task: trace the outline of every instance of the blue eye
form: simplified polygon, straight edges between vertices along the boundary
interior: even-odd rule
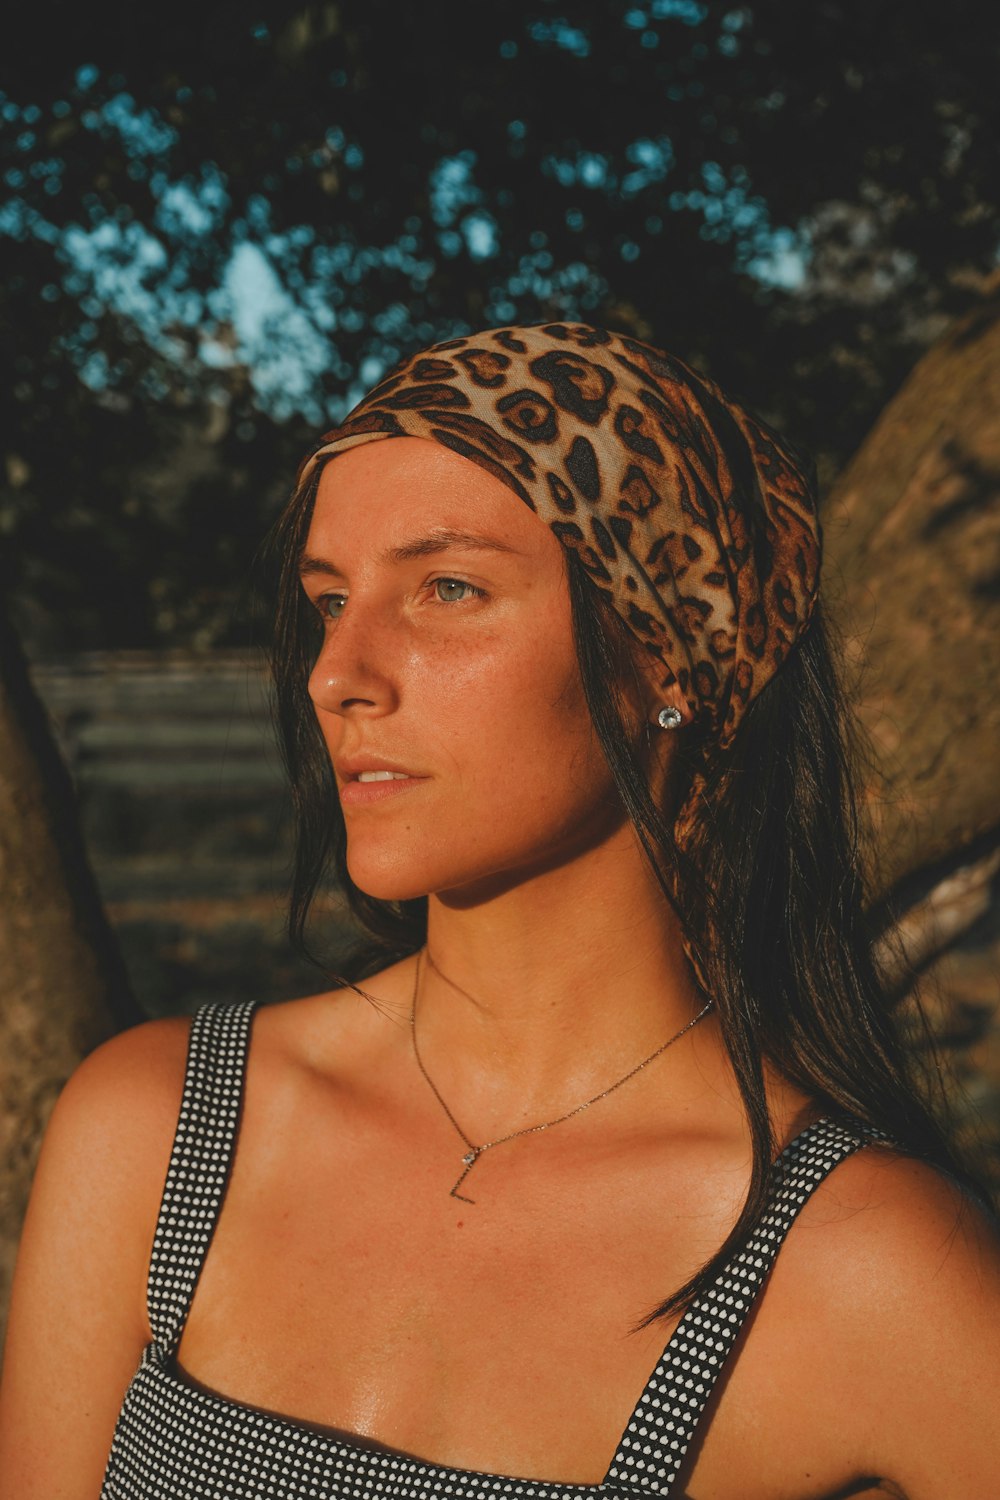
[[[483,596],[485,591],[461,580],[448,578],[439,578],[434,581],[434,587],[439,590],[442,586],[468,590],[474,595]],[[439,592],[438,597],[443,602],[464,602],[460,599],[443,598]]]
[[[470,598],[486,598],[486,589],[477,588],[474,583],[467,583],[459,577],[436,577],[432,584],[436,599],[440,604],[461,604]],[[340,619],[348,601],[348,594],[320,594],[316,601],[316,611],[321,619]]]

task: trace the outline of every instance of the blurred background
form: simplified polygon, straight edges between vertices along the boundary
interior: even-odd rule
[[[268,628],[257,550],[313,434],[335,423],[398,357],[435,340],[511,321],[581,320],[636,334],[693,363],[815,455],[821,485],[827,595],[843,632],[852,689],[875,750],[867,787],[876,925],[902,922],[898,1002],[927,1009],[945,1053],[962,1133],[1000,1183],[1000,849],[997,782],[1000,434],[1000,30],[988,0],[931,4],[581,0],[277,3],[56,4],[34,0],[0,58],[0,443],[0,975],[0,1295],[42,1126],[60,1084],[85,1050],[121,1024],[247,993],[272,1000],[327,987],[322,975],[290,954],[281,928],[288,822],[259,652]],[[333,958],[351,933],[331,891],[319,943]]]

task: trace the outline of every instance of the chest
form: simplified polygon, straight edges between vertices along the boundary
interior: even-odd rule
[[[232,1399],[456,1467],[587,1484],[599,1482],[677,1318],[635,1332],[636,1325],[718,1247],[735,1218],[746,1186],[745,1164],[693,1142],[666,1157],[653,1141],[610,1141],[586,1151],[570,1135],[517,1142],[481,1159],[463,1187],[475,1203],[461,1203],[448,1193],[462,1167],[457,1151],[435,1136],[400,1145],[347,1130],[332,1153],[264,1149],[242,1153],[202,1275],[177,1359],[187,1376]],[[800,1500],[832,1493],[831,1472],[843,1473],[832,1398],[787,1335],[795,1290],[776,1281],[766,1291],[712,1400],[711,1432],[694,1457],[687,1494],[728,1497]]]

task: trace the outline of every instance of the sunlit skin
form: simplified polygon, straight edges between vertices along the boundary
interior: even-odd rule
[[[352,449],[326,466],[308,538],[304,585],[323,622],[325,638],[310,680],[310,691],[332,761],[366,751],[399,762],[425,779],[406,801],[347,809],[350,876],[367,893],[388,899],[451,893],[457,905],[480,906],[519,886],[524,903],[532,876],[546,866],[568,864],[588,847],[621,842],[627,825],[586,711],[571,634],[563,549],[548,528],[501,483],[437,444],[413,438]],[[401,562],[379,560],[387,549],[448,529],[499,539],[510,552],[452,545],[439,553]]]
[[[469,1088],[482,1109],[482,1089],[497,1090],[496,1114],[479,1122],[485,1134],[510,1120],[512,1077],[519,1110],[562,1103],[560,1088],[607,1084],[609,1057],[637,1061],[699,1009],[672,925],[617,794],[588,714],[573,641],[563,548],[548,527],[502,483],[442,446],[414,438],[357,446],[327,463],[307,540],[303,585],[323,621],[324,637],[309,686],[333,764],[363,752],[382,757],[425,778],[404,794],[376,804],[346,807],[349,873],[361,890],[386,900],[429,895],[429,944],[435,959],[456,984],[472,991],[481,1009],[429,980],[421,1025],[431,1050],[440,1029],[468,1077],[488,1055],[488,1075]],[[511,551],[459,547],[402,562],[380,560],[387,551],[449,528],[498,539]],[[666,702],[683,704],[677,691],[656,694],[651,681],[635,706],[636,726]],[[628,1008],[605,1003],[610,976],[626,971],[633,991]],[[669,762],[668,732],[659,729],[662,765]]]
[[[233,1172],[177,1355],[177,1377],[225,1398],[441,1465],[558,1482],[598,1484],[676,1319],[631,1334],[639,1320],[702,1265],[732,1228],[749,1185],[749,1128],[714,1013],[619,1090],[563,1124],[488,1151],[468,1179],[473,1205],[449,1196],[465,1148],[415,1064],[410,1019],[416,964],[411,956],[361,981],[370,999],[340,988],[257,1012]],[[428,947],[446,977],[422,968],[417,1015],[421,1054],[452,1111],[475,1142],[550,1119],[606,1088],[690,1019],[699,1006],[674,918],[624,817],[587,712],[574,646],[562,545],[504,483],[434,442],[395,437],[355,447],[326,464],[303,553],[302,587],[320,625],[309,693],[333,766],[362,754],[384,758],[421,778],[380,800],[354,802],[338,768],[352,881],[382,900],[428,896]],[[999,1338],[1000,1258],[995,1237],[932,1169],[873,1146],[844,1161],[813,1193],[791,1231],[707,1410],[676,1490],[691,1500],[834,1500],[888,1493],[909,1500],[984,1500],[995,1486]],[[24,1500],[95,1500],[123,1395],[147,1340],[146,1271],[184,1078],[189,1023],[177,1018],[139,1026],[95,1051],[64,1090],[47,1135],[20,1251],[0,1403],[0,1493]],[[677,731],[642,728],[666,702],[691,712],[638,661],[626,672],[635,743],[666,806]],[[823,1109],[769,1069],[765,1079],[776,1137],[784,1143]],[[503,541],[505,551],[467,545],[395,558],[448,528]]]

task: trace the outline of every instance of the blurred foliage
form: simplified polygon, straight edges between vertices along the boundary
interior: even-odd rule
[[[255,547],[313,430],[332,423],[402,353],[473,327],[557,316],[636,331],[703,368],[817,455],[825,479],[848,458],[922,350],[976,297],[998,263],[1000,157],[996,10],[984,0],[950,4],[768,0],[742,5],[676,0],[500,0],[486,7],[463,0],[356,0],[306,5],[215,3],[147,7],[99,0],[80,8],[40,0],[23,8],[0,61],[0,311],[3,339],[0,581],[33,650],[243,643],[249,625],[243,589]]]

